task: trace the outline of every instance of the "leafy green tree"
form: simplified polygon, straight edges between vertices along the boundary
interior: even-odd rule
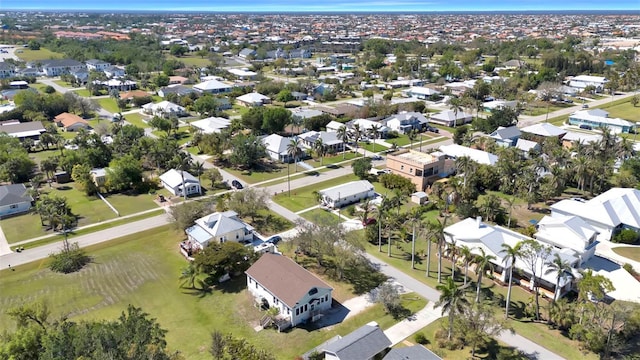
[[[408,195],[416,191],[416,185],[408,179],[396,174],[383,174],[378,177],[378,181],[386,188],[392,190],[399,190],[403,195]]]
[[[262,128],[263,124],[263,114],[266,108],[264,107],[252,107],[249,111],[243,114],[241,118],[242,125],[246,128],[250,129],[255,132],[260,132]]]
[[[232,138],[229,145],[234,149],[233,153],[229,156],[229,162],[234,166],[246,169],[253,169],[266,155],[266,151],[265,147],[259,139],[255,135],[251,134],[246,135],[241,133]]]
[[[111,191],[120,191],[132,189],[138,190],[142,188],[143,182],[143,169],[140,160],[136,159],[131,155],[125,155],[111,161],[107,170],[107,176],[106,187]]]
[[[193,110],[200,114],[202,116],[214,116],[217,112],[219,108],[218,101],[213,96],[209,95],[204,95],[195,100],[193,107]]]
[[[497,258],[490,254],[486,254],[483,248],[479,248],[480,254],[477,254],[474,258],[474,262],[476,265],[476,272],[478,276],[476,287],[476,297],[475,302],[479,303],[481,298],[480,296],[482,284],[482,280],[484,275],[487,270],[493,268],[492,262]]]
[[[371,158],[363,158],[365,157],[357,159],[353,162],[352,167],[353,173],[361,179],[366,179],[372,167],[371,160]]]
[[[531,285],[535,295],[535,314],[536,320],[540,321],[539,294],[539,289],[540,285],[538,279],[538,270],[541,264],[545,263],[551,252],[550,248],[535,240],[525,240],[518,244],[518,256],[524,263],[527,268],[527,270],[531,275]]]
[[[252,262],[256,260],[256,255],[253,249],[249,248],[238,242],[234,241],[228,241],[223,243],[212,242],[204,249],[196,254],[194,258],[194,266],[201,270],[203,273],[207,274],[212,278],[207,283],[217,282],[219,278],[226,274],[232,276],[235,274],[241,274],[251,266]]]
[[[263,111],[262,116],[262,126],[261,128],[264,133],[281,133],[287,125],[291,123],[291,113],[289,110],[279,107],[268,107]]]
[[[84,191],[87,195],[91,195],[95,194],[98,190],[96,184],[95,184],[91,175],[91,169],[88,165],[84,164],[78,164],[74,165],[71,176],[74,181],[82,191]]]
[[[194,201],[192,202],[185,202],[179,205],[172,206],[169,211],[169,215],[173,221],[173,223],[178,230],[183,231],[194,224],[195,220],[211,212],[211,205],[202,201]]]
[[[155,86],[157,86],[159,88],[164,87],[169,85],[170,81],[169,76],[165,74],[159,74],[153,79]]]
[[[220,182],[224,179],[223,178],[220,172],[217,168],[210,168],[205,170],[204,174],[205,178],[209,180],[211,183],[211,189],[215,189],[215,183]]]
[[[484,347],[493,339],[491,338],[498,335],[506,328],[506,324],[504,320],[498,320],[495,315],[494,309],[488,304],[477,303],[464,308],[462,316],[458,316],[457,321],[461,336],[466,344],[471,346],[471,358],[475,358],[475,353],[478,348]]]
[[[282,102],[283,102],[285,107],[286,107],[287,103],[294,100],[295,99],[292,94],[290,90],[286,89],[283,89],[277,94],[276,99],[277,101]]]
[[[268,205],[267,203],[269,198],[265,190],[256,188],[249,188],[232,193],[228,201],[228,207],[237,213],[241,217],[250,217],[252,222],[254,222],[256,217],[258,216],[260,212],[268,209]]]

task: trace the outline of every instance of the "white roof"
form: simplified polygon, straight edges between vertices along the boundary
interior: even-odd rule
[[[458,111],[457,116],[453,110],[446,110],[441,112],[431,115],[431,119],[441,120],[446,121],[451,121],[470,118],[472,117],[472,115],[464,112],[465,111]]]
[[[185,183],[199,183],[197,178],[190,174],[189,172],[185,171],[182,172],[174,169],[170,169],[170,170],[166,172],[160,176],[160,180],[164,183],[171,187],[176,187],[182,185],[182,177],[184,174],[184,179]]]
[[[378,126],[380,131],[385,132],[383,131],[387,131],[390,129],[388,127],[376,121],[374,121],[366,119],[358,118],[360,119],[356,119],[352,120],[350,124],[353,126],[357,124],[360,128],[362,130],[368,131],[369,130],[374,126]]]
[[[158,103],[149,103],[142,106],[145,109],[149,109],[155,112],[159,111],[168,112],[177,112],[177,113],[186,111],[185,110],[185,108],[174,103],[167,101],[162,101]]]
[[[340,185],[325,189],[319,191],[319,193],[325,197],[335,200],[352,196],[371,191],[373,191],[374,187],[369,181],[363,180],[354,181]]]
[[[327,131],[336,131],[339,129],[343,126],[345,126],[345,124],[332,120],[326,126]]]
[[[401,91],[405,93],[417,94],[426,96],[430,96],[438,94],[440,94],[440,92],[436,90],[430,88],[424,87],[411,87],[411,88]]]
[[[324,145],[328,146],[332,145],[343,144],[342,140],[338,139],[337,132],[331,131],[310,131],[299,135],[299,137],[305,141],[310,143],[314,143],[318,138],[322,139]]]
[[[194,85],[193,88],[202,91],[216,90],[223,89],[229,89],[232,87],[231,86],[217,80],[210,80]]]
[[[214,133],[218,133],[222,130],[230,126],[231,122],[229,119],[218,117],[210,117],[204,119],[195,121],[190,123],[190,125],[199,129],[206,134]]]
[[[575,216],[571,216],[556,218],[545,216],[538,222],[538,230],[533,236],[540,240],[551,243],[556,246],[563,248],[570,248],[580,252],[590,245],[590,239],[598,233],[593,227],[580,218]]]
[[[455,144],[445,145],[440,146],[439,150],[445,155],[454,158],[465,156],[467,156],[472,160],[480,164],[493,165],[497,162],[498,156],[484,151],[463,146]]]
[[[583,75],[578,75],[573,78],[572,81],[591,82],[603,83],[609,81],[604,77],[599,76]]]
[[[558,136],[565,134],[567,131],[563,129],[553,125],[549,123],[538,123],[521,129],[521,131],[545,137]]]
[[[248,93],[244,95],[237,97],[236,100],[247,103],[261,103],[265,100],[269,100],[269,97],[266,96],[262,94],[254,92],[250,93]]]
[[[237,214],[233,211],[227,211],[222,213],[218,212],[208,215],[196,220],[195,225],[187,230],[198,242],[203,243],[207,242],[212,237],[216,237],[240,230],[244,229],[249,230],[253,229],[252,227],[244,223],[237,218]],[[209,236],[202,233],[203,229]]]
[[[506,107],[513,108],[517,105],[517,101],[493,100],[495,101],[491,101],[483,103],[483,107],[485,108],[492,109],[504,108]]]
[[[272,134],[265,137],[261,140],[265,146],[267,151],[281,155],[286,155],[288,151],[288,146],[291,141],[291,137],[283,137],[277,134]]]
[[[524,152],[528,152],[532,149],[534,149],[539,148],[539,144],[536,142],[519,138],[516,143],[515,147]]]
[[[569,199],[561,201],[551,206],[551,210],[562,215],[571,215],[578,216],[585,219],[612,227],[622,224],[640,229],[640,190],[629,188],[613,188],[589,201],[583,202]]]
[[[605,125],[620,126],[625,126],[630,127],[636,125],[629,121],[623,119],[617,118],[611,118],[604,116],[599,116],[594,112],[582,110],[583,111],[578,111],[570,115],[570,118],[579,120],[584,121],[588,121],[598,123]]]
[[[257,74],[256,72],[240,69],[228,69],[228,72],[237,76],[242,76],[240,77],[249,76],[256,76]]]
[[[562,140],[565,141],[572,141],[570,142],[577,141],[583,143],[596,142],[601,140],[602,136],[599,134],[591,134],[579,132],[575,132],[569,131],[563,136]]]

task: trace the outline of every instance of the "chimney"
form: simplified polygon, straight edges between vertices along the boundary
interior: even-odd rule
[[[482,222],[482,218],[481,216],[477,216],[476,219],[478,229],[479,228],[481,228]]]

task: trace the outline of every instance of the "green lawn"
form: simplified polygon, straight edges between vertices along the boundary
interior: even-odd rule
[[[301,211],[317,204],[317,200],[313,194],[313,192],[339,185],[359,179],[354,175],[347,175],[294,190],[292,190],[290,198],[287,193],[278,194],[273,199],[275,202],[287,208],[292,211]]]
[[[381,152],[388,149],[390,148],[380,144],[375,144],[372,142],[367,143],[363,142],[359,142],[358,147],[358,148],[365,149],[368,153],[368,155],[373,155],[371,154]]]
[[[231,110],[226,110],[226,112],[231,116],[238,115],[242,116],[243,115],[249,111],[249,108],[248,108],[244,106],[237,105],[233,105]]]
[[[637,247],[625,246],[623,247],[619,247],[613,248],[613,251],[619,255],[626,257],[635,261],[636,261],[640,262],[640,247]]]
[[[106,200],[120,212],[120,216],[124,216],[148,210],[159,207],[154,201],[156,195],[146,194],[133,195],[115,194],[105,195]]]
[[[73,213],[78,216],[78,226],[82,226],[115,218],[116,214],[101,200],[96,196],[87,196],[82,192],[74,188],[73,182],[69,184],[55,185],[52,189],[45,185],[41,189],[42,193],[50,193],[59,196],[65,197]],[[52,232],[41,226],[40,217],[34,214],[25,214],[0,221],[2,228],[9,243],[12,243],[37,237],[51,234]]]
[[[33,61],[53,59],[59,59],[64,58],[64,54],[54,52],[42,47],[38,50],[33,50],[25,48],[18,49],[23,52],[16,52],[16,54],[21,60],[26,62]]]
[[[171,55],[167,55],[167,58],[171,59],[175,59],[183,63],[188,66],[205,67],[210,65],[211,64],[210,60],[206,57],[202,58],[199,56],[192,55],[188,55],[180,57],[176,57]]]
[[[273,353],[277,359],[292,359],[336,335],[344,335],[371,321],[376,321],[385,330],[397,321],[385,313],[381,305],[374,305],[358,315],[330,329],[312,331],[300,328],[281,333],[269,329],[257,332],[253,328],[262,314],[253,306],[253,302],[245,289],[246,283],[244,276],[236,278],[203,296],[191,290],[180,288],[178,276],[187,263],[177,250],[177,242],[183,238],[183,234],[165,226],[87,248],[94,261],[78,273],[64,275],[53,273],[46,268],[46,260],[17,267],[15,271],[2,270],[0,278],[0,301],[5,309],[36,301],[46,301],[52,311],[51,320],[66,314],[73,320],[88,319],[95,320],[116,318],[130,304],[140,307],[158,321],[161,327],[168,330],[166,336],[169,349],[180,351],[186,359],[202,360],[212,358],[208,351],[211,330],[221,330],[246,339],[257,346]],[[414,294],[404,294],[402,304],[413,313],[426,305],[426,301]],[[13,330],[13,323],[4,310],[0,315],[0,331]]]
[[[78,95],[82,97],[90,97],[91,95],[90,91],[85,88],[80,88],[78,89],[73,89],[74,92]]]
[[[54,156],[60,156],[60,152],[57,148],[53,148],[50,150],[43,150],[29,153],[29,158],[31,159],[39,165],[41,161],[47,158]]]
[[[336,215],[331,212],[318,208],[312,210],[301,213],[300,216],[314,223],[319,224],[337,224],[341,222],[337,215]]]
[[[62,80],[54,80],[53,82],[58,85],[67,88],[71,88],[73,87],[72,84],[69,83]]]
[[[120,109],[118,108],[116,100],[110,97],[108,98],[101,98],[97,100],[99,106],[108,111],[112,113],[116,113],[120,112]]]
[[[640,122],[640,106],[634,107],[631,103],[631,98],[627,98],[626,101],[616,101],[612,103],[608,103],[598,107],[609,112],[609,118],[620,118],[631,121],[636,122]]]
[[[143,117],[144,116],[139,113],[133,113],[125,115],[124,116],[127,122],[131,123],[131,124],[144,129],[144,128],[148,128],[150,127],[147,123],[143,121]]]
[[[38,90],[39,92],[43,92],[45,90],[42,90],[48,86],[48,85],[41,83],[32,83],[34,84],[29,84],[29,87]]]
[[[320,158],[312,158],[305,160],[305,164],[306,163],[314,167],[318,167],[325,166],[351,160],[362,156],[353,152],[348,151],[343,155],[341,152],[336,154],[323,157],[322,161],[320,161]]]

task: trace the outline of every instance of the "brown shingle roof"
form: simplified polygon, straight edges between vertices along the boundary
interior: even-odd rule
[[[88,122],[79,116],[77,115],[65,112],[58,115],[54,118],[55,123],[60,123],[66,128],[74,124],[79,122],[88,125]]]
[[[298,301],[313,287],[332,289],[332,287],[302,267],[292,260],[284,256],[266,253],[245,272],[246,274],[255,280],[289,307],[293,308]]]
[[[131,91],[123,93],[120,94],[120,99],[126,100],[127,99],[137,97],[142,97],[151,96],[150,94],[144,91],[140,90],[134,90],[132,91]]]

